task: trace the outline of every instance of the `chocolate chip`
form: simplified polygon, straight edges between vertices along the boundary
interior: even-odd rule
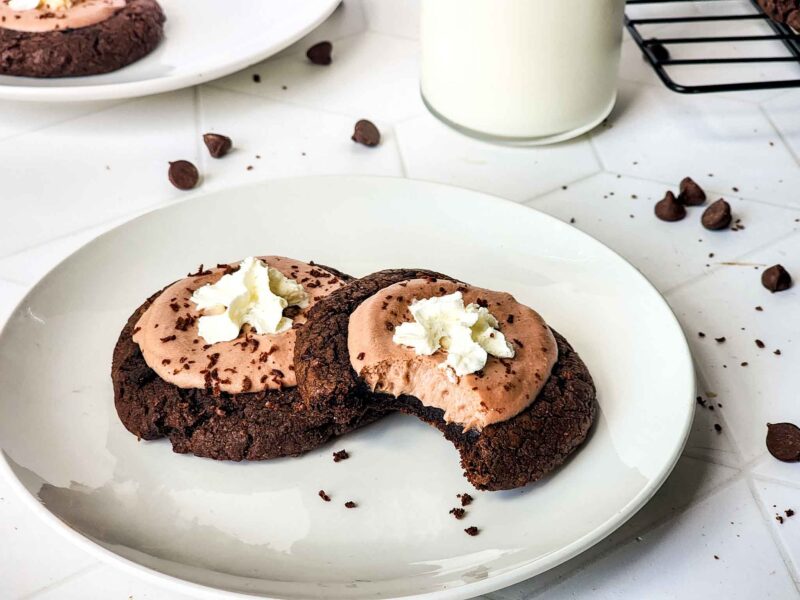
[[[704,212],[701,219],[702,224],[706,229],[713,230],[720,230],[729,227],[732,218],[730,205],[723,199],[719,199],[708,207]]]
[[[794,516],[795,512],[793,509],[787,509],[784,511],[787,517],[791,517]]]
[[[479,530],[476,526],[472,526],[470,527],[469,527],[464,530],[468,535],[472,536],[476,536],[479,534]]]
[[[196,186],[199,180],[199,174],[197,169],[191,162],[183,160],[170,162],[168,173],[169,181],[177,188],[181,190],[191,190]]]
[[[727,340],[726,339],[725,337],[718,337],[720,338],[715,338],[715,341],[718,343],[723,343]]]
[[[792,280],[790,275],[781,264],[777,264],[763,271],[761,278],[762,285],[767,289],[773,293],[783,291],[789,289],[792,285]]]
[[[664,221],[671,222],[682,220],[686,215],[686,210],[684,206],[678,202],[672,191],[668,191],[662,200],[656,203],[654,211],[657,218]]]
[[[763,341],[759,339],[756,339],[755,342],[756,346],[761,349],[765,348],[765,345]]]
[[[677,200],[684,205],[693,206],[702,205],[706,200],[706,195],[702,188],[692,179],[689,177],[685,177],[680,184],[680,192]]]
[[[371,147],[377,146],[380,141],[380,133],[376,126],[371,121],[363,119],[357,122],[355,126],[353,135],[351,139],[356,142]]]
[[[355,502],[351,501],[347,501],[344,505],[346,508],[351,509],[357,507],[357,505]]]
[[[210,154],[214,158],[220,158],[226,155],[232,148],[232,142],[231,138],[220,134],[210,133],[203,134],[203,140]]]
[[[331,56],[332,46],[331,42],[327,41],[322,41],[312,46],[307,50],[306,55],[307,57],[313,64],[326,66],[331,64],[332,60]]]
[[[342,449],[344,450],[336,451],[333,454],[333,458],[334,462],[340,462],[341,460],[345,460],[349,458],[349,455],[346,450]]]
[[[768,430],[766,441],[767,448],[771,455],[777,459],[786,462],[793,462],[800,461],[800,428],[791,423],[778,423],[774,424],[767,424]]]
[[[331,500],[330,496],[323,490],[320,490],[318,493],[319,497],[326,502],[330,502]]]

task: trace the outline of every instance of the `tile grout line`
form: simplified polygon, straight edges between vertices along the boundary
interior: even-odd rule
[[[779,138],[786,149],[794,159],[796,163],[800,164],[800,158],[785,138],[780,128],[775,123],[762,104],[758,104],[759,111],[768,122]]]
[[[744,477],[749,490],[764,520],[764,523],[774,544],[778,551],[782,559],[790,577],[795,583],[800,582],[800,565],[796,567],[792,560],[791,554],[778,534],[772,521],[774,517],[768,514],[767,508],[765,500],[761,498],[756,488],[752,475],[748,474]]]
[[[399,164],[400,162],[401,176],[404,178],[408,178],[408,171],[406,163],[405,158],[399,138],[398,130],[396,126],[393,126],[391,130],[393,135],[392,136],[395,148],[396,148]]]
[[[78,570],[56,581],[52,582],[21,597],[19,600],[32,600],[37,596],[51,590],[56,589],[66,583],[99,569],[103,566],[103,563],[97,561]]]
[[[736,255],[730,260],[725,262],[743,262],[746,258],[783,242],[795,236],[800,235],[800,231],[792,231],[775,238],[740,255]],[[693,285],[703,278],[710,276],[720,271],[725,267],[730,265],[724,265],[717,263],[707,271],[675,285],[659,293],[666,297],[684,289],[686,287]]]

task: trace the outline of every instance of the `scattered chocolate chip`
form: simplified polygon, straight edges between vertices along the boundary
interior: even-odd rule
[[[722,432],[722,428],[720,424],[714,424],[714,428],[717,433],[721,433]]]
[[[463,530],[469,535],[472,536],[476,536],[480,533],[478,528],[474,526],[471,526]]]
[[[686,215],[686,209],[682,204],[678,202],[674,194],[670,191],[668,191],[662,200],[656,203],[654,210],[656,217],[663,221],[672,222],[682,220]]]
[[[787,509],[783,512],[785,512],[786,517],[790,517],[794,516],[795,512],[793,509]]]
[[[254,83],[259,83],[261,82],[261,78],[259,74],[253,74],[252,79]]]
[[[324,490],[320,490],[318,493],[319,497],[326,502],[330,502],[331,498]]]
[[[342,450],[334,452],[333,454],[333,458],[334,462],[339,462],[343,460],[349,459],[349,455],[346,450],[342,449]]]
[[[777,264],[770,267],[763,272],[761,278],[762,285],[772,293],[783,291],[789,289],[792,285],[792,280],[790,275],[781,264]]]
[[[719,199],[708,207],[704,212],[701,218],[702,225],[707,229],[712,230],[720,230],[729,227],[732,219],[731,208],[729,204],[723,199]]]
[[[351,509],[357,507],[357,505],[355,502],[351,501],[348,501],[344,503],[344,506],[349,509]]]
[[[702,188],[692,179],[689,177],[685,177],[680,183],[680,191],[678,197],[678,201],[684,205],[693,206],[702,205],[706,200],[706,195]]]
[[[462,506],[466,506],[470,505],[473,501],[473,497],[467,493],[462,493],[464,494],[458,494],[457,497],[460,498]]]
[[[703,338],[705,337],[705,333],[701,332],[698,332],[698,337]]]
[[[380,133],[376,126],[371,121],[363,119],[357,122],[355,126],[353,135],[351,139],[356,142],[371,147],[377,146],[380,141]]]
[[[777,515],[776,513],[775,519],[780,523],[778,524],[782,524],[784,523],[784,519],[781,515]]]
[[[461,520],[465,516],[466,512],[463,508],[454,508],[449,511],[449,514],[452,514],[457,520]]]
[[[772,353],[779,356],[781,355],[781,350],[779,349],[777,349]]]
[[[322,41],[312,46],[307,50],[306,55],[312,64],[326,66],[332,63],[331,53],[332,51],[332,44],[328,41]]]
[[[759,312],[763,312],[763,307],[759,306],[757,306],[756,305],[755,310]]]
[[[765,346],[764,342],[759,339],[756,339],[755,342],[756,346],[761,349],[765,348]]]
[[[768,431],[766,438],[766,446],[771,455],[777,459],[786,462],[795,462],[800,461],[800,428],[791,423],[781,423],[771,424],[767,423]]]
[[[168,173],[169,181],[177,188],[184,191],[193,189],[197,184],[199,180],[199,174],[197,169],[191,162],[184,160],[170,162]]]
[[[713,555],[713,556],[715,560],[719,560],[719,556],[717,555]]]
[[[726,339],[723,335],[723,337],[715,338],[715,341],[718,343],[723,343],[727,340]]]
[[[740,363],[742,367],[746,367],[750,364],[746,361]]]
[[[218,159],[228,154],[232,147],[232,142],[231,138],[220,134],[210,133],[203,134],[203,140],[211,156]]]

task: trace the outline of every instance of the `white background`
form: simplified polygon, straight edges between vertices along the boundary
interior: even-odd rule
[[[624,44],[619,103],[605,126],[572,142],[539,149],[513,149],[477,142],[450,131],[425,112],[418,95],[417,0],[348,0],[321,29],[274,59],[199,88],[137,100],[67,105],[0,103],[0,319],[4,319],[28,287],[63,257],[100,233],[140,213],[186,198],[166,181],[166,161],[182,158],[196,162],[204,176],[202,191],[275,177],[325,173],[393,175],[444,182],[505,196],[570,222],[605,242],[635,264],[664,293],[684,327],[696,360],[700,393],[716,410],[698,407],[693,433],[675,472],[650,504],[612,537],[556,570],[488,597],[495,599],[548,598],[794,598],[800,581],[800,514],[779,524],[774,516],[789,508],[800,511],[800,464],[781,464],[765,453],[765,422],[800,421],[800,287],[773,296],[759,285],[760,270],[779,261],[800,281],[800,91],[780,90],[709,96],[680,96],[664,89],[627,36]],[[0,480],[0,598],[72,599],[180,599],[176,595],[99,563],[46,528]],[[715,198],[725,196],[746,228],[740,231],[708,232],[701,228],[697,208],[681,223],[667,224],[653,218],[653,203],[690,174]],[[209,159],[199,136],[210,129],[232,136],[238,150],[221,162]],[[383,144],[374,150],[355,145],[349,139],[354,121],[370,117],[383,132]],[[303,50],[321,38],[335,41],[334,65],[324,68],[308,64]],[[748,2],[723,0],[715,10],[742,11]],[[798,76],[798,70],[785,66],[761,74]],[[759,25],[750,22],[736,25],[744,34]],[[752,48],[736,47],[735,53],[754,54]]]

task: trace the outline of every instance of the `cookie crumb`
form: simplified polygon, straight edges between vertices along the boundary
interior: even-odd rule
[[[331,502],[331,497],[323,490],[319,490],[318,494],[321,499],[326,502]]]
[[[449,514],[452,514],[457,520],[461,520],[465,516],[466,512],[463,508],[454,508],[449,511]]]
[[[335,462],[339,462],[343,460],[349,459],[349,455],[345,449],[343,449],[333,453],[333,461]]]
[[[470,494],[466,493],[462,493],[464,494],[458,494],[456,498],[460,498],[462,507],[467,506],[471,504],[473,500],[473,498]]]
[[[469,535],[473,537],[478,535],[479,534],[479,530],[476,526],[471,526],[463,530]]]
[[[358,505],[354,502],[352,501],[348,501],[344,503],[344,506],[349,509],[356,508],[357,506]]]

